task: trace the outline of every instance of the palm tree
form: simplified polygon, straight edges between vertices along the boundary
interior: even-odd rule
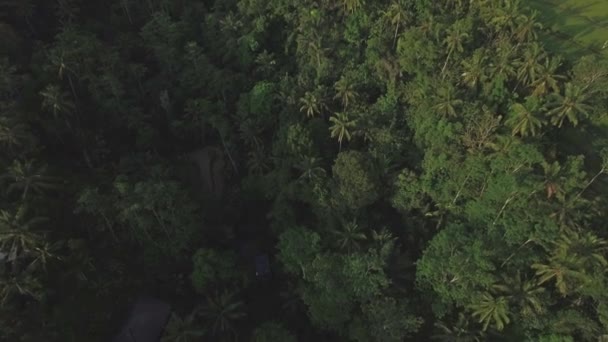
[[[544,125],[544,120],[537,115],[544,110],[544,108],[538,99],[532,96],[527,98],[524,104],[517,103],[511,104],[510,116],[505,123],[512,127],[512,135],[520,135],[524,137],[529,135],[534,137],[537,133],[537,131]]]
[[[496,52],[497,54],[493,61],[490,65],[490,72],[491,78],[498,80],[507,81],[512,77],[516,75],[516,72],[513,59],[514,55],[514,49],[509,41],[504,41],[499,43]]]
[[[62,91],[58,86],[54,85],[48,85],[40,94],[43,98],[42,106],[52,111],[52,112],[56,119],[59,115],[63,115],[70,116],[75,107],[69,98],[68,94]]]
[[[267,171],[270,167],[268,164],[268,157],[262,144],[257,144],[248,152],[247,167],[250,172],[255,175],[260,175]]]
[[[340,99],[342,103],[344,109],[347,109],[348,105],[353,102],[358,96],[357,92],[354,88],[354,86],[350,83],[348,79],[343,76],[340,80],[335,83],[334,87],[336,91],[336,96],[335,94],[334,99]]]
[[[579,123],[579,117],[588,117],[592,108],[591,106],[586,103],[588,97],[583,88],[568,82],[565,87],[564,95],[557,93],[554,94],[553,100],[549,105],[553,108],[546,115],[551,117],[551,124],[561,127],[565,119],[566,119],[575,126]]]
[[[200,341],[202,336],[205,334],[205,330],[198,327],[196,320],[196,311],[183,318],[173,312],[163,335],[161,342],[193,342]]]
[[[359,8],[362,6],[362,0],[342,0],[343,6],[344,11],[347,13],[353,13]]]
[[[411,17],[410,12],[406,9],[406,5],[404,4],[402,0],[394,0],[388,8],[387,10],[382,12],[383,15],[386,19],[394,28],[394,34],[393,45],[397,44],[396,43],[400,28],[404,27],[410,21]]]
[[[507,298],[503,296],[495,297],[488,293],[484,293],[478,302],[469,306],[472,311],[472,317],[479,317],[479,323],[483,323],[483,331],[487,330],[488,326],[492,323],[495,328],[500,331],[510,322],[509,315],[509,307]]]
[[[307,117],[313,117],[316,115],[320,114],[322,106],[321,102],[314,93],[310,92],[306,92],[304,96],[299,100],[302,105],[300,108],[300,112],[306,112]]]
[[[355,127],[356,121],[349,119],[348,115],[344,111],[339,113],[335,113],[329,120],[332,124],[329,129],[330,129],[331,137],[333,138],[337,138],[339,143],[339,148],[341,151],[342,142],[345,137],[347,141],[350,141],[352,136],[350,129]]]
[[[558,292],[564,296],[568,295],[578,284],[578,288],[583,285],[589,280],[588,276],[583,273],[584,261],[578,255],[558,255],[550,257],[549,262],[545,264],[541,263],[536,263],[531,266],[537,271],[535,273],[538,278],[538,284],[541,285],[554,279]]]
[[[9,118],[5,117],[0,117],[0,143],[12,150],[13,148],[25,145],[32,138],[27,128],[27,126],[14,120],[10,120]]]
[[[608,243],[606,240],[599,238],[591,232],[584,232],[580,233],[571,230],[567,230],[563,233],[562,233],[555,244],[556,249],[555,254],[563,256],[572,255],[578,256],[583,266],[588,267],[592,267],[594,266],[602,268],[608,266],[608,262],[604,255],[608,248]]]
[[[16,295],[26,295],[36,299],[41,299],[44,294],[44,288],[38,279],[32,276],[30,272],[23,272],[20,275],[11,277],[0,277],[0,306],[4,306],[9,299]]]
[[[491,22],[495,27],[496,32],[504,32],[505,30],[514,31],[516,24],[519,19],[521,15],[520,5],[520,0],[506,0],[499,5],[499,7],[495,9]]]
[[[450,58],[455,51],[462,53],[464,50],[463,44],[469,36],[466,32],[461,32],[461,29],[459,25],[455,25],[448,29],[447,35],[443,42],[447,48],[448,52],[446,59],[442,68],[441,72],[442,76],[448,64]]]
[[[454,325],[448,325],[442,322],[435,323],[435,327],[439,329],[441,333],[432,336],[430,339],[448,342],[478,342],[485,341],[485,333],[482,331],[471,330],[470,326],[469,319],[465,314],[459,313],[458,319]]]
[[[46,221],[46,218],[38,217],[26,218],[27,212],[27,208],[23,206],[13,213],[3,210],[0,211],[0,250],[7,254],[10,262],[28,254],[33,253],[42,244],[41,233],[35,230],[42,222]]]
[[[351,221],[341,225],[339,230],[332,230],[332,232],[336,237],[336,241],[339,248],[348,252],[359,250],[361,242],[367,239],[367,236],[363,232],[361,228],[356,221]]]
[[[245,317],[244,306],[243,302],[235,298],[237,294],[227,291],[225,291],[220,294],[216,294],[213,296],[208,296],[206,305],[200,311],[201,316],[208,320],[209,320],[213,335],[228,334],[236,335],[235,322]]]
[[[517,76],[518,84],[522,83],[527,86],[533,83],[537,79],[543,68],[541,61],[542,59],[546,58],[546,54],[542,49],[537,43],[533,43],[525,49],[521,60],[517,61],[515,65],[518,67]]]
[[[464,71],[461,76],[462,76],[462,83],[468,87],[475,90],[480,83],[485,81],[486,77],[486,63],[487,57],[484,49],[477,49],[473,54],[471,58],[462,61],[462,65],[464,69]]]
[[[542,29],[542,24],[536,21],[537,16],[538,12],[534,11],[529,15],[521,15],[516,18],[516,27],[514,33],[515,38],[518,43],[530,42],[531,41],[536,41],[538,35],[537,31]]]
[[[549,89],[554,91],[552,92],[559,93],[560,88],[558,82],[565,79],[565,76],[557,74],[557,71],[562,64],[560,58],[552,58],[546,57],[544,64],[542,64],[540,69],[538,72],[537,79],[531,83],[530,87],[534,90],[532,95],[539,97],[541,97],[548,93]]]
[[[495,294],[503,295],[512,303],[520,307],[522,315],[526,317],[530,317],[536,314],[541,314],[544,310],[542,301],[539,297],[546,289],[539,287],[535,280],[522,279],[520,272],[518,270],[514,277],[505,275],[501,283],[493,285],[492,289]]]
[[[17,190],[21,191],[22,198],[25,199],[31,191],[35,193],[40,194],[45,191],[58,188],[59,184],[59,179],[47,175],[47,165],[35,166],[34,161],[29,161],[23,162],[15,160],[6,173],[0,176],[0,180],[7,180],[12,183],[7,187],[7,191],[9,194],[14,191]]]
[[[305,179],[312,180],[316,178],[321,177],[325,175],[325,171],[320,165],[320,159],[315,157],[304,157],[300,162],[295,165],[296,169],[302,172],[298,179]]]
[[[454,89],[451,85],[444,85],[437,90],[439,96],[438,102],[434,107],[441,115],[454,117],[457,115],[456,108],[462,105],[463,101],[456,97]]]

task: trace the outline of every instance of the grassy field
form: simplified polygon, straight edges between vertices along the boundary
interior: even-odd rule
[[[538,11],[540,21],[546,30],[542,31],[540,38],[548,49],[569,59],[573,62],[580,57],[591,54],[597,54],[608,59],[608,0],[524,0],[524,3],[534,10]],[[591,131],[583,131],[575,129],[565,129],[561,132],[562,148],[573,154],[585,154],[586,162],[591,169],[599,170],[601,161],[596,147],[591,144],[588,135],[604,136],[608,128],[608,113],[591,119],[595,125],[586,129]],[[608,188],[608,181],[604,178],[599,180],[593,188],[595,194],[605,193]]]
[[[539,12],[540,21],[550,32],[544,33],[543,39],[549,49],[574,58],[591,53],[600,54],[608,58],[608,0],[533,0],[526,3],[533,9]]]

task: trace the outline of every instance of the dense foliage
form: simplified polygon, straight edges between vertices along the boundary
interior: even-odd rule
[[[162,341],[427,341],[595,341],[608,334],[608,244],[606,199],[608,163],[608,61],[595,55],[569,61],[546,49],[538,34],[543,30],[534,13],[517,0],[180,0],[52,0],[1,0],[0,5],[0,183],[0,341],[106,341],[119,330],[134,299],[148,293],[171,303],[173,312]],[[256,256],[269,255],[272,277],[256,277]]]

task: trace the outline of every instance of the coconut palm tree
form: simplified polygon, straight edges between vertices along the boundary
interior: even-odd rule
[[[340,229],[332,230],[332,234],[336,237],[336,243],[340,249],[349,252],[359,250],[361,242],[366,240],[367,236],[363,232],[362,228],[357,224],[356,220],[354,220],[340,225]]]
[[[223,335],[228,334],[234,336],[237,334],[235,326],[236,322],[246,316],[243,302],[237,299],[234,292],[225,291],[211,296],[207,296],[207,300],[206,304],[199,312],[200,315],[208,321],[211,328],[211,332],[215,335]]]
[[[321,113],[322,106],[321,102],[315,94],[311,92],[306,92],[304,97],[300,98],[300,103],[302,104],[300,108],[300,112],[306,112],[307,117],[313,117]]]
[[[492,290],[495,294],[505,296],[512,303],[519,307],[523,316],[528,317],[544,312],[543,302],[539,296],[546,290],[539,286],[536,281],[523,278],[518,270],[515,275],[516,276],[503,275],[503,281],[492,286]]]
[[[199,327],[196,321],[196,310],[194,312],[188,315],[184,319],[175,313],[172,313],[171,317],[168,323],[163,336],[161,342],[193,342],[200,341],[205,332],[205,330]]]
[[[579,257],[581,262],[584,267],[598,267],[600,268],[608,266],[608,262],[605,255],[608,250],[608,242],[605,240],[598,237],[590,232],[578,232],[570,230],[567,230],[563,233],[562,233],[555,244],[556,251],[554,253],[561,256],[574,255]]]
[[[572,83],[568,82],[565,87],[564,94],[555,93],[552,100],[549,105],[552,109],[547,112],[547,116],[549,116],[552,124],[561,127],[566,118],[575,127],[578,123],[580,117],[589,117],[592,107],[586,103],[588,97],[583,88]]]
[[[472,316],[479,318],[479,323],[483,323],[483,330],[486,330],[491,323],[498,331],[503,330],[506,325],[510,322],[508,301],[506,297],[502,296],[495,297],[488,293],[484,293],[478,301],[474,304],[470,305],[470,309],[472,310]]]
[[[462,31],[460,25],[455,24],[447,31],[447,35],[443,42],[447,49],[448,53],[446,59],[442,68],[441,73],[443,75],[446,68],[450,59],[454,52],[463,53],[464,49],[463,45],[465,41],[469,36],[467,33]]]
[[[45,191],[56,189],[59,187],[59,179],[47,175],[47,165],[36,166],[35,162],[31,160],[23,162],[16,159],[8,169],[7,172],[0,176],[0,181],[8,181],[10,183],[6,189],[9,194],[18,189],[21,193],[21,197],[24,199],[32,192],[39,194],[43,193]]]
[[[435,323],[435,327],[441,332],[432,336],[430,339],[447,342],[478,342],[485,341],[485,333],[482,331],[473,330],[470,326],[469,318],[463,313],[459,313],[457,321],[453,324],[447,324],[443,322]]]
[[[517,76],[518,84],[523,84],[527,86],[535,82],[543,68],[541,61],[546,58],[546,53],[542,49],[539,44],[533,43],[524,50],[522,58],[514,63],[518,70],[517,71]]]
[[[325,175],[325,171],[320,165],[320,159],[315,157],[303,157],[301,161],[295,165],[295,168],[302,172],[298,179],[305,179],[312,180],[316,178],[321,177]]]
[[[53,85],[48,85],[40,94],[43,98],[42,104],[43,108],[50,109],[56,119],[61,115],[67,116],[71,115],[75,107],[69,98],[69,95],[61,90],[59,86]]]
[[[347,141],[350,141],[352,136],[351,129],[356,126],[356,121],[350,119],[344,111],[339,113],[335,113],[329,120],[332,124],[329,129],[330,129],[331,137],[333,138],[337,138],[340,147],[339,148],[341,151],[342,142],[345,137]]]
[[[255,175],[260,175],[264,173],[270,169],[270,165],[268,163],[268,157],[262,144],[256,144],[247,154],[248,157],[247,162],[247,167],[250,172]]]
[[[6,147],[12,150],[13,149],[24,145],[28,142],[32,140],[32,137],[28,130],[27,126],[15,120],[12,120],[6,117],[0,117],[0,144],[2,144]]]
[[[539,114],[545,109],[536,97],[531,96],[527,98],[525,104],[515,103],[511,104],[510,117],[506,120],[506,124],[512,127],[512,135],[519,135],[524,137],[529,135],[534,137],[545,122]]]
[[[563,296],[568,295],[572,290],[578,286],[581,286],[589,280],[588,276],[581,272],[583,268],[583,261],[578,256],[572,255],[563,255],[565,256],[551,257],[548,263],[534,263],[531,267],[537,271],[535,273],[538,278],[538,284],[541,285],[553,280],[558,291]]]
[[[335,83],[334,87],[336,91],[336,96],[335,94],[334,99],[340,99],[342,103],[344,109],[346,110],[349,104],[355,101],[358,96],[357,92],[354,88],[353,84],[349,82],[349,80],[343,76],[340,80]]]
[[[462,65],[464,69],[464,71],[461,76],[462,78],[461,83],[472,89],[477,89],[479,84],[485,81],[486,77],[486,64],[487,58],[485,49],[477,49],[470,58],[462,61]]]
[[[491,60],[494,62],[491,62],[489,68],[490,78],[498,80],[507,81],[516,75],[515,63],[514,58],[514,48],[509,41],[506,40],[501,42],[497,46],[496,57]]]
[[[343,8],[345,13],[353,13],[362,6],[362,0],[342,0]]]
[[[544,62],[538,72],[536,80],[531,83],[529,87],[533,89],[532,95],[539,97],[541,97],[545,95],[551,90],[556,93],[559,93],[559,81],[564,80],[565,76],[558,74],[557,71],[563,62],[558,58],[552,58],[546,57]]]
[[[494,9],[490,23],[494,25],[496,32],[503,32],[506,30],[513,32],[517,26],[517,22],[521,15],[520,4],[520,0],[506,0],[503,2],[501,1],[498,6]]]
[[[388,23],[394,27],[394,32],[393,45],[396,45],[398,35],[401,28],[405,27],[411,19],[411,13],[407,10],[406,5],[402,0],[394,0],[389,6],[387,10],[382,12],[385,19]]]
[[[542,29],[542,24],[536,21],[537,15],[538,17],[538,12],[534,11],[529,15],[524,15],[522,14],[517,17],[515,21],[514,37],[519,44],[532,41],[536,41],[538,35],[538,31]]]
[[[4,306],[6,302],[16,295],[25,295],[37,299],[41,299],[44,294],[44,288],[38,279],[32,276],[30,272],[22,272],[19,276],[0,277],[0,306]]]
[[[42,245],[41,232],[36,229],[42,223],[46,221],[46,218],[40,217],[27,218],[27,208],[23,205],[14,212],[10,212],[5,210],[0,210],[0,250],[7,254],[10,261],[18,259],[27,254],[33,253]]]
[[[437,104],[434,107],[441,115],[446,116],[454,117],[457,115],[456,108],[462,105],[463,101],[456,96],[454,88],[450,85],[444,85],[437,90],[438,94]]]

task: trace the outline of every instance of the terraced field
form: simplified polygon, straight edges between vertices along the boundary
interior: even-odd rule
[[[526,3],[533,9],[539,12],[541,22],[547,30],[542,34],[548,48],[565,55],[574,58],[591,53],[600,54],[608,58],[608,0],[534,0]]]

